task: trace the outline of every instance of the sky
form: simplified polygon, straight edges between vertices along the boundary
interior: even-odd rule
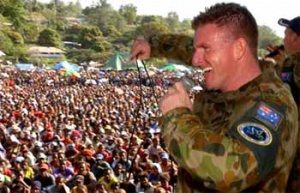
[[[160,0],[107,0],[108,3],[112,5],[114,9],[118,10],[121,5],[132,4],[136,6],[138,15],[158,15],[166,17],[169,12],[176,12],[179,16],[180,20],[187,19],[193,19],[194,16],[198,15],[200,11],[204,11],[206,6],[208,7],[218,2],[233,2],[238,3],[247,7],[255,17],[257,21],[258,25],[265,25],[270,27],[278,36],[283,37],[284,35],[284,27],[278,25],[278,19],[281,18],[292,19],[295,17],[300,16],[300,12],[299,10],[300,4],[300,0],[232,0],[231,1],[225,0]],[[99,1],[97,0],[79,0],[79,1],[83,7],[94,5],[92,4]],[[67,2],[75,2],[78,0],[61,0]],[[42,2],[48,2],[51,0],[39,0]]]

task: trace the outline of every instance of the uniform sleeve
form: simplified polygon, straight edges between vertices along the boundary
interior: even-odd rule
[[[293,56],[292,58],[294,65],[294,72],[293,77],[294,75],[294,80],[298,88],[300,88],[300,54]]]
[[[168,35],[159,35],[149,38],[149,42],[151,47],[151,56],[154,57],[165,57],[171,59],[177,60],[183,62],[187,64],[191,64],[193,52],[193,38],[189,36],[179,35],[172,35],[166,34]]]
[[[184,169],[189,172],[192,177],[205,183],[210,188],[225,192],[236,191],[235,186],[237,185],[240,189],[244,189],[258,182],[259,178],[257,161],[255,156],[252,151],[238,140],[227,135],[221,132],[206,129],[197,116],[192,113],[188,108],[178,108],[169,112],[162,117],[161,124],[166,145],[177,163]],[[247,178],[247,184],[245,181]]]

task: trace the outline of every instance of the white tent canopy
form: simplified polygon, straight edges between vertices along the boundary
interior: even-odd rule
[[[3,56],[7,55],[4,53],[4,52],[0,50],[0,57]]]

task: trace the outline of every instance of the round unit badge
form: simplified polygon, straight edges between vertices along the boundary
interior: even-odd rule
[[[249,122],[245,123],[243,123],[239,125],[238,124],[237,130],[240,135],[245,139],[250,142],[260,145],[266,146],[270,144],[272,142],[273,138],[271,133],[268,128],[263,125],[255,123]]]

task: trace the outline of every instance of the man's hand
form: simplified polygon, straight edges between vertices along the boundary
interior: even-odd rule
[[[169,89],[166,95],[165,94],[159,103],[159,106],[161,110],[163,115],[167,113],[167,112],[176,108],[182,107],[186,107],[192,110],[192,103],[189,96],[181,82],[176,82],[173,87],[169,88]]]
[[[286,57],[286,55],[284,51],[284,47],[282,46],[278,46],[268,45],[266,49],[267,50],[270,52],[266,57],[267,58],[271,58],[275,60],[278,64],[282,64]]]
[[[137,60],[139,59],[144,60],[150,58],[151,50],[150,46],[148,42],[142,38],[136,38],[134,42],[131,51],[131,60]]]

